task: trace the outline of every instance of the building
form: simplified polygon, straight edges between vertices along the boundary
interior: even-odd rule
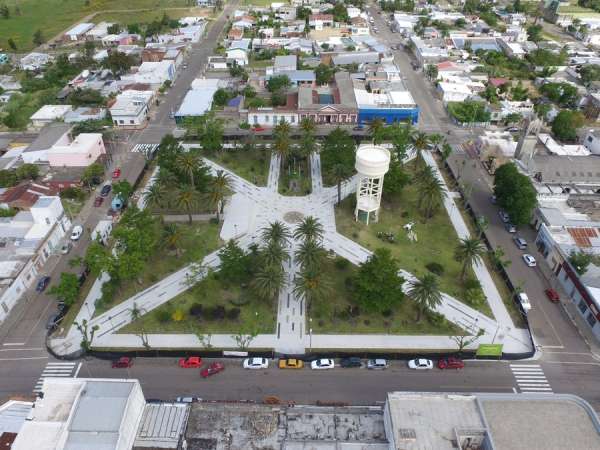
[[[600,130],[596,129],[589,129],[585,134],[582,140],[583,146],[592,154],[596,155],[600,155]]]
[[[134,73],[120,76],[123,84],[132,83],[141,83],[150,85],[153,89],[158,89],[167,81],[171,82],[175,77],[175,65],[173,61],[167,59],[157,62],[143,62]]]
[[[311,14],[309,17],[309,28],[312,30],[318,30],[316,31],[322,30],[325,28],[329,28],[333,27],[334,22],[332,14]]]
[[[40,196],[28,211],[22,211],[10,218],[4,218],[0,220],[0,277],[0,322],[2,322],[28,288],[36,283],[38,277],[42,272],[44,264],[51,255],[59,249],[61,241],[71,227],[71,222],[65,214],[59,197],[51,196]]]
[[[43,105],[37,112],[32,115],[30,119],[33,126],[37,128],[41,128],[55,121],[62,120],[68,112],[72,111],[73,107],[70,105]]]
[[[34,403],[22,401],[10,400],[0,406],[0,447],[4,450],[10,450],[12,444],[16,438],[18,433],[31,412],[33,404]]]
[[[182,124],[187,117],[199,117],[207,113],[212,107],[213,97],[215,93],[219,88],[223,88],[227,86],[227,82],[217,79],[210,79],[200,78],[193,81],[189,90],[183,100],[180,107],[174,115],[175,120],[177,124]]]
[[[66,114],[63,119],[65,123],[77,123],[89,120],[102,120],[106,118],[107,111],[106,108],[90,107],[79,107],[71,111]]]
[[[418,64],[422,67],[426,65],[439,62],[448,59],[448,50],[435,44],[428,43],[428,44],[415,35],[411,35],[410,41],[413,45],[414,49],[413,51],[417,60]]]
[[[233,40],[238,40],[243,38],[244,30],[241,28],[232,27],[228,33],[228,39]]]
[[[389,124],[396,122],[408,121],[415,125],[418,122],[419,110],[410,92],[406,89],[401,81],[392,83],[375,81],[367,83],[358,80],[354,80],[354,92],[358,109],[358,123],[369,123],[377,119],[383,120]]]
[[[112,23],[104,22],[100,22],[91,29],[86,33],[86,38],[93,40],[100,40],[109,34],[108,29],[114,24]]]
[[[87,33],[94,28],[94,23],[79,23],[65,33],[64,38],[67,41],[78,41],[84,39]]]
[[[19,65],[22,70],[31,71],[39,71],[47,64],[53,59],[49,54],[33,52],[20,59]]]
[[[277,107],[248,108],[247,115],[247,122],[252,125],[267,127],[272,127],[278,124],[286,122],[292,126],[297,126],[299,123],[299,118],[297,110],[297,100],[298,96],[295,94],[288,94],[286,101],[286,105]]]
[[[333,64],[337,66],[344,65],[350,65],[355,64],[359,65],[368,64],[378,64],[380,61],[380,55],[378,52],[368,51],[361,51],[357,52],[340,52],[333,56],[332,60]]]
[[[473,91],[471,89],[467,84],[457,83],[442,82],[438,82],[436,88],[437,91],[441,98],[445,103],[452,102],[462,102],[464,101],[473,95]]]
[[[234,63],[241,66],[244,66],[248,64],[248,57],[250,50],[251,39],[243,38],[232,42],[229,47],[226,51],[226,56],[229,63]]]
[[[154,91],[139,91],[132,90],[125,91],[117,96],[115,103],[109,108],[113,122],[116,126],[124,128],[141,128],[146,125],[150,104],[154,96]]]
[[[335,75],[335,83],[330,86],[319,87],[315,88],[309,87],[300,87],[298,91],[298,112],[299,120],[309,118],[315,121],[315,123],[336,124],[353,124],[357,122],[358,118],[358,110],[352,82],[347,72],[337,72]]]
[[[273,69],[273,73],[277,73],[285,71],[295,71],[297,68],[297,55],[286,55],[284,56],[275,56],[275,59]]]

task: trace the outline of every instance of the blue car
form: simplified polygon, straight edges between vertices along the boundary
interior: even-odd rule
[[[36,287],[36,291],[41,293],[42,292],[45,290],[49,283],[51,279],[49,276],[44,276],[39,280],[37,285]]]

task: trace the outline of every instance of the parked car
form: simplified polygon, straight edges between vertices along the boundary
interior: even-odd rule
[[[253,129],[253,131],[258,132],[262,132],[266,130],[264,127],[256,126]]]
[[[207,367],[201,370],[200,374],[203,378],[207,378],[220,372],[224,370],[226,368],[225,367],[222,363],[218,362],[213,362]]]
[[[304,367],[304,363],[302,360],[291,358],[287,359],[280,359],[279,362],[279,368],[282,369],[301,369]]]
[[[70,238],[71,240],[76,241],[80,239],[83,233],[83,227],[80,225],[76,225],[73,229]]]
[[[111,363],[112,368],[128,368],[132,366],[133,364],[133,359],[129,357],[121,357]]]
[[[100,196],[97,196],[94,201],[94,207],[99,207],[103,204],[104,198]]]
[[[243,361],[243,368],[248,369],[267,369],[269,365],[269,363],[268,359],[259,357],[256,357],[252,358],[248,358]]]
[[[36,287],[36,291],[41,293],[42,292],[45,290],[49,283],[51,279],[51,277],[49,276],[43,276],[38,282]]]
[[[527,242],[523,238],[516,236],[513,238],[513,242],[514,240],[516,246],[521,250],[523,250],[527,248]]]
[[[497,203],[497,199],[496,195],[492,195],[491,197],[490,195],[490,201],[492,204],[496,204]]]
[[[532,308],[531,304],[528,297],[526,293],[522,292],[516,295],[516,298],[524,313],[527,314]]]
[[[121,175],[121,170],[120,168],[116,168],[113,172],[112,174],[112,178],[114,179],[118,179]]]
[[[68,242],[61,246],[60,253],[63,254],[68,254],[72,248],[72,243]]]
[[[509,222],[508,222],[504,224],[505,229],[510,233],[516,233],[517,231],[517,229],[515,225]]]
[[[203,362],[201,358],[197,356],[193,356],[191,357],[183,358],[179,359],[179,363],[178,363],[181,368],[200,368],[203,364]]]
[[[438,368],[441,369],[463,369],[465,365],[464,364],[464,363],[461,359],[453,357],[447,357],[449,358],[444,358],[439,360],[438,363]]]
[[[420,359],[415,359],[408,361],[408,366],[410,369],[421,370],[428,370],[433,368],[433,364],[432,360],[419,358]]]
[[[510,127],[505,128],[505,131],[512,132],[519,132],[521,131],[520,128],[514,126],[510,126]]]
[[[501,210],[498,213],[499,216],[502,221],[502,222],[506,223],[510,221],[510,217],[509,216],[505,211]]]
[[[361,131],[365,128],[361,125],[360,125],[353,127],[353,131]]]
[[[335,366],[333,359],[318,359],[311,362],[311,369],[316,370],[320,370],[333,369]]]
[[[61,319],[62,321],[62,316],[60,312],[56,312],[58,313],[53,313],[48,319],[46,323],[46,329],[49,330],[54,330],[60,322]]]
[[[198,397],[184,396],[180,396],[182,397],[177,397],[175,400],[175,402],[180,403],[195,403],[201,401],[202,401],[202,399]],[[149,402],[149,400],[146,401]]]
[[[348,358],[343,358],[340,362],[340,366],[343,368],[349,368],[362,367],[362,363],[360,358],[358,357],[346,357]]]
[[[112,186],[109,184],[105,184],[102,188],[100,194],[103,197],[107,197],[111,191],[112,190]]]
[[[551,288],[547,289],[546,288],[545,293],[546,295],[549,300],[555,303],[558,303],[560,300],[560,298],[556,290]]]
[[[534,257],[532,255],[528,254],[523,254],[522,257],[523,260],[528,267],[535,267],[536,265],[536,261]]]
[[[386,359],[369,359],[367,363],[367,367],[368,369],[377,370],[383,370],[388,368],[388,363]]]

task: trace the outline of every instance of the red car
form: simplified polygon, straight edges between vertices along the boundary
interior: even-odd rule
[[[104,198],[99,196],[97,197],[96,197],[94,201],[94,205],[95,207],[99,207],[103,204]]]
[[[255,132],[261,132],[267,130],[263,127],[254,127],[253,130]]]
[[[200,375],[204,378],[206,378],[218,373],[224,370],[225,368],[223,364],[219,362],[213,362],[213,363],[208,366],[208,367],[201,370]]]
[[[201,358],[196,356],[192,356],[192,357],[185,358],[181,358],[179,361],[179,366],[182,368],[199,368],[202,366],[203,362]]]
[[[545,293],[549,300],[555,303],[558,303],[560,299],[559,295],[558,294],[554,289],[550,288],[545,290]]]
[[[447,357],[449,358],[440,359],[438,362],[438,368],[441,369],[461,369],[465,366],[463,361],[457,358],[451,357]]]
[[[118,179],[121,175],[121,170],[120,168],[116,168],[113,172],[112,177],[114,179]]]
[[[129,357],[121,357],[118,359],[113,361],[112,364],[112,368],[128,368],[132,366],[133,364],[133,359]]]

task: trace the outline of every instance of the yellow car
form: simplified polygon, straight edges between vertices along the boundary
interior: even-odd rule
[[[305,366],[302,360],[294,359],[280,359],[279,362],[279,368],[282,369],[301,369]]]

